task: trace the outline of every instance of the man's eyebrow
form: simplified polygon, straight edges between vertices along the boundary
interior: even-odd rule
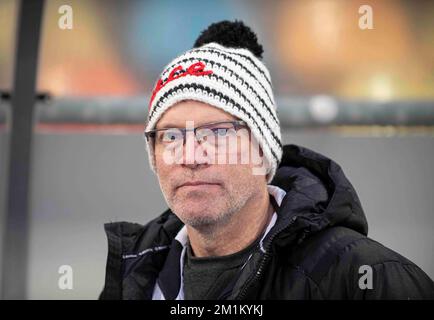
[[[156,125],[155,129],[173,128],[178,128],[183,127],[175,124],[169,123],[168,123],[163,125],[157,126]],[[185,124],[184,125],[185,127]]]

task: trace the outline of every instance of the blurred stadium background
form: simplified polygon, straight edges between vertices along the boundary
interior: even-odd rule
[[[214,21],[240,19],[255,30],[265,50],[264,60],[271,72],[285,143],[299,144],[325,154],[339,163],[357,190],[370,224],[370,236],[411,259],[434,279],[434,169],[434,1],[370,0],[281,0],[265,1],[235,0],[228,1],[170,0],[46,0],[43,11],[38,60],[35,111],[32,131],[28,214],[21,246],[25,248],[24,270],[21,278],[16,280],[20,289],[12,296],[7,288],[13,280],[3,266],[14,264],[14,256],[2,251],[7,242],[9,158],[12,114],[11,99],[13,93],[20,0],[0,0],[0,217],[0,283],[5,283],[2,297],[37,299],[96,299],[103,286],[107,246],[103,228],[104,222],[124,220],[144,223],[165,209],[165,203],[157,185],[157,180],[150,171],[142,137],[149,93],[160,71],[169,60],[191,47],[198,33]],[[74,290],[60,290],[58,267],[70,264],[74,272]],[[372,5],[374,30],[361,30],[358,25],[360,5]],[[73,8],[73,30],[63,30],[58,27],[59,7],[66,4]]]

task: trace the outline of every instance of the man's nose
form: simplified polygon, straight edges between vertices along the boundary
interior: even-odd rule
[[[185,142],[184,140],[183,160],[182,165],[191,168],[195,168],[199,166],[211,164],[208,157],[208,152],[204,146],[199,142],[195,135],[194,131],[190,131],[186,133]]]

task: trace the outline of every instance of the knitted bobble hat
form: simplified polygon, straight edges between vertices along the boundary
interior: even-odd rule
[[[267,182],[271,181],[281,160],[282,152],[280,125],[277,115],[269,71],[262,61],[263,49],[252,30],[240,21],[223,21],[211,25],[201,33],[194,45],[193,49],[187,51],[170,62],[164,69],[153,90],[149,104],[148,117],[145,132],[153,129],[165,111],[179,102],[186,100],[196,100],[221,109],[245,122],[256,139],[270,165],[267,175]],[[155,171],[155,162],[153,145],[146,141],[151,168]]]

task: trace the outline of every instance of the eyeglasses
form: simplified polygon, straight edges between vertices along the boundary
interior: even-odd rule
[[[155,145],[167,145],[175,143],[184,143],[186,140],[187,132],[193,132],[196,139],[199,143],[207,142],[214,145],[220,139],[222,139],[236,136],[238,131],[242,128],[248,128],[247,124],[243,121],[220,121],[218,122],[207,123],[197,127],[191,128],[162,128],[148,131],[144,133],[147,140]]]

